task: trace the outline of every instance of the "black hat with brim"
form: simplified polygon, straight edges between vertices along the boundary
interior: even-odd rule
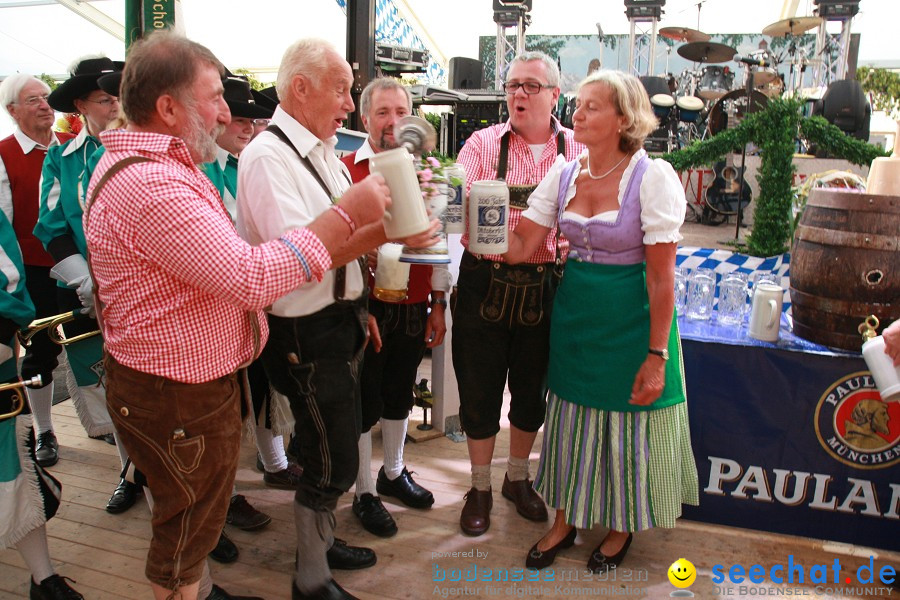
[[[230,110],[233,117],[256,119],[256,118],[267,119],[272,117],[274,110],[257,104],[249,84],[246,80],[235,77],[229,77],[224,80],[224,98]]]
[[[114,64],[121,65],[120,70],[102,76],[97,79],[97,81],[99,88],[110,95],[118,97],[120,94],[120,89],[124,67],[125,63],[120,61],[114,61]]]
[[[252,90],[253,95],[258,105],[270,108],[273,112],[278,107],[279,102],[275,86],[271,86],[260,90]]]
[[[117,63],[106,57],[83,59],[75,68],[71,77],[59,85],[48,97],[48,102],[54,110],[62,112],[77,112],[74,101],[85,96],[95,90],[101,89],[98,83],[99,78],[106,75],[121,71],[123,62]]]

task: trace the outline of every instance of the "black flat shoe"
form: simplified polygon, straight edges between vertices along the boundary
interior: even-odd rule
[[[54,432],[49,430],[42,433],[37,437],[35,451],[36,462],[42,467],[46,468],[55,465],[59,459],[59,445]]]
[[[225,590],[214,583],[210,593],[205,600],[264,600],[263,598],[255,596],[243,596],[230,594]]]
[[[115,436],[111,433],[95,436],[88,436],[92,439],[106,442],[107,444],[115,446],[116,445]]]
[[[296,585],[292,583],[292,600],[356,600],[357,597],[350,594],[332,579],[324,586],[313,592],[308,594],[303,594],[297,589]]]
[[[433,494],[415,482],[408,470],[404,467],[400,475],[394,480],[387,479],[383,466],[379,471],[376,482],[376,491],[383,496],[395,497],[409,507],[422,509],[429,508],[434,504]]]
[[[597,574],[605,574],[609,569],[617,567],[623,560],[628,550],[633,538],[633,534],[629,533],[628,537],[619,552],[610,557],[604,555],[601,551],[602,542],[592,553],[587,564],[587,568]]]
[[[135,504],[137,496],[142,494],[142,487],[128,481],[122,477],[110,498],[106,506],[106,511],[113,514],[118,514],[124,512],[130,508]]]
[[[67,579],[75,584],[75,580],[55,574],[46,578],[37,585],[32,578],[29,595],[29,600],[83,600],[83,596],[65,582]]]
[[[328,567],[333,570],[354,570],[361,569],[373,566],[378,561],[375,552],[369,548],[350,546],[343,540],[335,538],[332,547],[326,552]]]
[[[576,538],[576,528],[572,527],[569,533],[557,544],[546,550],[540,551],[537,543],[531,548],[526,559],[526,568],[539,570],[548,567],[554,562],[556,554],[562,549],[571,547],[574,543]]]
[[[358,497],[354,496],[352,507],[353,514],[358,518],[364,529],[373,534],[380,537],[390,537],[396,534],[398,530],[396,523],[384,506],[380,498],[369,493],[365,493]]]
[[[218,562],[225,564],[236,561],[239,555],[239,551],[237,547],[226,535],[223,530],[220,535],[220,537],[215,548],[209,553],[209,557],[212,558]]]

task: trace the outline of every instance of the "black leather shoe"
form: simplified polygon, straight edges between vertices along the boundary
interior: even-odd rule
[[[43,580],[40,584],[36,584],[32,578],[31,583],[29,596],[30,600],[83,600],[83,596],[67,584],[66,579],[75,583],[75,581],[55,574]]]
[[[292,600],[355,600],[358,598],[350,594],[332,579],[323,587],[309,594],[304,594],[299,591],[296,586],[292,582]]]
[[[271,517],[254,508],[246,499],[244,495],[236,494],[231,498],[228,510],[226,516],[226,523],[245,531],[253,531],[264,527],[271,522]]]
[[[395,480],[389,480],[386,475],[383,466],[378,473],[376,484],[376,491],[383,496],[395,497],[411,508],[429,508],[435,503],[432,493],[419,485],[413,480],[408,470],[404,467],[400,475]]]
[[[106,506],[106,511],[113,514],[118,514],[124,512],[130,508],[135,504],[137,496],[142,494],[142,489],[141,487],[122,478],[110,498]]]
[[[390,514],[385,508],[380,498],[369,493],[366,493],[359,497],[354,496],[352,507],[353,514],[358,518],[364,528],[369,532],[380,537],[390,537],[396,534],[398,529],[394,520]]]
[[[562,549],[571,547],[574,543],[576,536],[576,530],[574,526],[570,531],[560,542],[544,551],[539,551],[537,543],[532,547],[526,559],[526,568],[535,569],[539,570],[548,567],[554,562],[556,554]]]
[[[592,553],[587,564],[587,568],[597,574],[604,574],[611,568],[616,567],[621,563],[626,555],[633,538],[633,534],[629,533],[628,537],[619,552],[610,557],[604,555],[601,551],[602,542]]]
[[[378,561],[374,551],[368,548],[350,546],[343,540],[335,538],[332,546],[327,552],[327,560],[329,568],[335,570],[354,570],[366,568],[372,566]]]
[[[223,531],[221,534],[216,546],[209,554],[209,556],[218,562],[226,564],[236,561],[239,555],[239,551],[237,547]]]
[[[255,596],[239,596],[230,594],[222,588],[215,584],[213,584],[211,592],[206,598],[206,600],[264,600],[263,598]]]
[[[109,434],[105,434],[97,436],[88,436],[92,439],[106,442],[107,444],[115,446],[116,445],[115,436],[111,433],[107,433]]]
[[[42,467],[46,468],[55,465],[58,461],[59,457],[58,452],[59,447],[57,439],[53,431],[47,431],[40,434],[37,439],[35,451],[36,462]]]

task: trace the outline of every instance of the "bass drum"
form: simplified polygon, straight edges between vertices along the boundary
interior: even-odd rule
[[[708,130],[711,135],[715,135],[728,128],[729,118],[729,112],[733,122],[739,122],[746,114],[756,112],[764,108],[769,98],[758,90],[753,90],[749,110],[747,104],[746,90],[733,90],[720,98],[713,106],[709,113],[708,122]]]

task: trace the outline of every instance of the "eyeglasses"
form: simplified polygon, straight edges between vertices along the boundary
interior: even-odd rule
[[[48,102],[49,94],[42,94],[44,95],[26,97],[22,104],[32,107],[38,106],[43,103]]]
[[[114,97],[106,97],[99,100],[84,99],[87,101],[98,104],[102,106],[107,107],[114,103],[118,103],[118,99]]]
[[[546,85],[536,82],[529,81],[527,82],[508,82],[503,84],[503,88],[506,93],[510,95],[514,94],[521,88],[527,95],[531,95],[540,93],[542,89],[551,89],[556,86]]]

